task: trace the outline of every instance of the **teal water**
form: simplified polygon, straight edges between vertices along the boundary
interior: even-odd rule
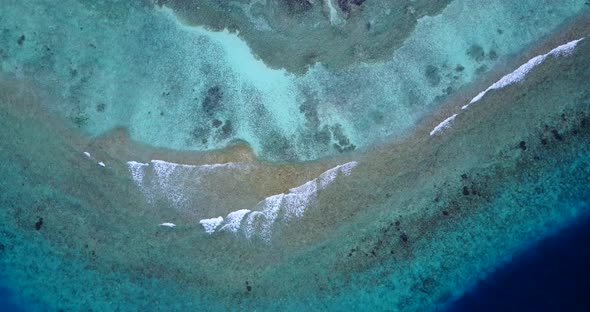
[[[0,276],[11,302],[26,302],[26,311],[132,311],[323,310],[426,311],[444,308],[537,241],[588,213],[590,172],[590,61],[589,20],[585,1],[489,1],[484,4],[466,0],[443,2],[432,8],[419,1],[402,10],[388,2],[367,2],[341,9],[320,1],[294,9],[283,2],[235,1],[228,5],[204,2],[203,13],[184,1],[133,2],[71,0],[61,4],[39,1],[4,1],[0,13],[0,125]],[[319,49],[313,63],[298,53],[308,53],[306,43],[298,50],[272,49],[281,40],[313,35],[313,27],[323,28],[317,38],[328,45],[352,46],[380,38],[378,33],[398,32],[396,39],[349,56],[344,49]],[[293,20],[310,23],[294,27]],[[477,102],[473,98],[490,88]],[[408,18],[395,23],[392,16]]]
[[[202,26],[186,27],[168,7],[153,7],[149,1],[128,2],[108,1],[97,3],[75,0],[56,6],[53,1],[12,1],[4,1],[0,20],[3,26],[1,67],[4,72],[30,77],[51,89],[60,100],[50,108],[79,126],[88,134],[96,136],[117,127],[128,127],[132,138],[155,146],[186,150],[208,150],[224,147],[234,140],[246,140],[260,158],[278,161],[312,160],[371,145],[384,139],[404,133],[438,107],[441,101],[501,63],[510,59],[586,8],[583,0],[555,1],[490,1],[458,0],[450,2],[436,15],[419,18],[412,27],[386,31],[393,37],[398,31],[404,39],[378,63],[354,59],[342,61],[352,64],[343,69],[313,66],[304,74],[269,67],[248,47],[263,44],[270,49],[276,49],[267,40],[269,31],[257,31],[255,37],[245,34],[247,42],[228,32],[213,32]],[[409,9],[404,3],[394,5],[385,1],[367,6],[388,6],[348,22],[363,28],[367,22],[374,25],[367,32],[346,34],[338,25],[323,25],[332,32],[328,40],[353,41],[360,37],[382,41],[379,25],[395,18],[400,6]],[[316,16],[310,23],[328,23],[325,18]],[[224,13],[241,11],[236,8],[220,8]],[[241,23],[240,16],[228,15],[228,19]],[[285,51],[283,59],[290,59]],[[181,10],[179,14],[192,14]],[[515,28],[503,26],[517,24]]]

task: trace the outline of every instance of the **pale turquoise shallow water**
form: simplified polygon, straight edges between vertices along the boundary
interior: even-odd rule
[[[490,84],[477,88],[490,72],[509,73],[531,57],[588,34],[590,29],[583,1],[505,2],[453,1],[436,16],[422,18],[401,47],[388,59],[337,70],[316,65],[303,75],[268,68],[234,35],[180,25],[171,11],[143,3],[70,1],[61,5],[40,1],[4,1],[0,13],[1,110],[0,157],[0,273],[3,283],[28,310],[98,311],[355,310],[424,311],[438,309],[527,245],[588,212],[590,172],[590,88],[589,40],[582,40],[569,55],[551,56],[520,82],[489,93],[466,110],[459,108]],[[252,241],[231,233],[205,234],[198,219],[226,214],[271,195],[253,187],[267,180],[241,172],[234,177],[245,185],[216,185],[202,177],[181,191],[190,199],[185,208],[165,200],[149,201],[129,171],[126,160],[149,161],[128,142],[95,143],[91,138],[119,126],[128,127],[132,138],[153,147],[196,150],[222,148],[236,139],[246,140],[261,159],[291,162],[306,169],[283,170],[263,162],[269,175],[293,171],[302,176],[285,188],[293,188],[323,172],[302,160],[339,156],[333,162],[358,161],[357,167],[317,194],[317,202],[296,222],[277,225],[271,242]],[[419,124],[439,110],[459,114],[450,126],[432,138]],[[228,207],[202,209],[198,191],[228,203]],[[450,102],[444,102],[460,87],[476,88]],[[387,142],[403,134],[411,137],[397,146]],[[168,220],[179,224],[175,230],[157,225]],[[130,150],[118,155],[109,146],[122,146]],[[565,27],[579,14],[574,29]],[[562,30],[563,37],[547,39]],[[91,149],[92,159],[81,154]]]
[[[3,72],[32,78],[55,91],[61,99],[49,107],[80,125],[89,134],[98,135],[120,126],[128,127],[134,139],[156,146],[187,150],[208,150],[222,147],[236,139],[247,141],[264,160],[311,160],[356,148],[364,148],[389,137],[402,134],[435,109],[440,101],[504,61],[510,60],[529,45],[549,34],[559,25],[586,8],[583,0],[553,1],[492,1],[454,0],[436,16],[420,18],[413,32],[407,29],[408,37],[401,46],[382,62],[359,64],[335,71],[315,65],[303,76],[269,68],[252,54],[246,43],[233,34],[206,31],[203,27],[186,27],[179,22],[170,9],[153,7],[147,2],[106,1],[98,3],[74,0],[57,5],[52,1],[25,1],[5,0],[0,18],[3,31],[0,40],[2,50],[0,65]],[[370,20],[376,25],[388,16],[377,15]],[[23,44],[16,44],[23,35]]]

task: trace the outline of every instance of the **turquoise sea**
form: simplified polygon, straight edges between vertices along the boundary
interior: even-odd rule
[[[438,1],[416,0],[99,0],[0,0],[0,311],[587,311],[589,246],[590,167],[590,3],[585,0],[450,0]]]

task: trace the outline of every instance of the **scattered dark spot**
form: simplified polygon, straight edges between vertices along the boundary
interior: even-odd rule
[[[372,249],[371,254],[373,257],[376,256],[376,252],[373,250]]]
[[[390,193],[386,193],[386,198],[390,198],[392,195]]]
[[[22,45],[24,43],[25,39],[25,35],[21,35],[17,40],[17,44],[20,45]]]
[[[169,96],[170,95],[170,91],[164,91],[163,93],[162,91],[162,96]]]
[[[211,115],[221,108],[222,100],[223,96],[223,92],[219,86],[215,86],[208,89],[204,99],[202,103],[202,108],[207,114]]]
[[[303,113],[306,119],[306,126],[313,129],[318,128],[320,124],[320,120],[318,114],[317,107],[317,103],[314,99],[313,97],[306,99],[299,107],[300,112]]]
[[[429,84],[432,86],[436,86],[440,83],[441,79],[441,78],[438,67],[432,65],[428,65],[425,70],[425,75]]]
[[[501,29],[497,29],[497,33],[499,34],[503,34],[503,30]]]
[[[35,224],[35,228],[38,232],[42,227],[43,223],[43,218],[39,217],[37,222]]]
[[[212,126],[215,128],[217,128],[221,126],[222,124],[222,122],[220,120],[216,119],[215,118],[212,122]]]
[[[487,70],[487,66],[485,65],[483,65],[479,67],[475,70],[475,73],[476,75],[480,75],[486,72]]]
[[[519,147],[522,151],[523,149],[523,151],[527,149],[526,144],[526,142],[524,141],[520,141],[518,148]]]
[[[192,139],[196,142],[198,142],[207,137],[210,135],[210,128],[206,127],[204,127],[201,125],[197,125],[192,129],[191,134]]]
[[[231,135],[233,131],[233,127],[231,122],[230,120],[226,120],[224,124],[221,128],[222,133],[221,136],[223,138],[227,138]]]
[[[294,14],[300,14],[310,10],[314,7],[312,1],[308,0],[283,0],[287,6],[289,13]]]
[[[551,132],[556,140],[561,141],[563,140],[563,138],[556,129],[552,129],[554,130],[551,130]]]
[[[355,6],[360,6],[367,0],[338,0],[338,5],[343,12],[347,13],[347,14],[351,12],[352,8]]]
[[[541,144],[543,145],[547,145],[548,141],[547,143],[547,139],[543,138],[541,140]]]
[[[484,60],[485,58],[485,53],[482,47],[476,44],[473,44],[467,51],[467,55],[473,59],[477,62],[480,62]]]
[[[467,180],[468,178],[467,174],[462,174],[461,177],[463,180]]]
[[[252,288],[252,286],[248,284],[250,283],[247,281],[246,282],[246,288],[247,292],[251,292]]]
[[[567,122],[568,120],[567,116],[565,114],[561,114],[561,119],[563,122]]]
[[[0,244],[0,252],[3,252],[5,249],[5,245],[4,244]]]
[[[104,112],[106,108],[106,104],[104,103],[100,103],[96,105],[96,111],[99,112]]]
[[[72,120],[76,126],[80,128],[84,127],[88,123],[89,117],[85,115],[81,114],[72,118]]]
[[[408,241],[408,237],[407,234],[403,233],[400,235],[400,239],[404,242],[407,242]]]
[[[443,216],[449,216],[449,212],[447,210],[443,210],[442,212]]]
[[[465,67],[459,64],[459,65],[456,66],[455,71],[460,72],[462,72],[465,68]]]
[[[463,189],[462,193],[466,196],[470,194],[469,191],[469,190],[467,186],[464,186]]]
[[[328,145],[330,142],[331,138],[331,134],[327,126],[324,126],[321,130],[314,134],[314,137],[316,141],[322,144]]]
[[[490,51],[488,56],[490,60],[496,60],[498,57],[497,52],[493,50],[491,51]]]
[[[162,110],[160,113],[160,116],[164,116],[164,112]]]
[[[400,226],[400,221],[395,221],[395,226],[399,226],[398,227]]]
[[[208,140],[207,138],[203,138],[201,141],[201,142],[203,145],[207,144]]]
[[[372,26],[371,22],[367,22],[366,25],[367,32],[368,31],[370,31]]]
[[[355,145],[350,143],[350,141],[345,135],[340,124],[337,124],[331,127],[332,135],[333,139],[338,141],[332,145],[337,151],[341,153],[355,150],[356,146]]]

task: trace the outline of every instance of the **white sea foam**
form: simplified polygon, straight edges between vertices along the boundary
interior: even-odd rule
[[[159,226],[173,228],[174,228],[177,226],[173,223],[166,222],[164,223],[159,224]]]
[[[235,233],[239,230],[243,219],[251,210],[245,209],[240,209],[242,210],[235,211],[228,214],[224,221],[225,221],[223,226],[219,229],[222,230],[227,231]]]
[[[192,165],[174,163],[161,160],[152,160],[148,163],[142,163],[134,161],[128,161],[127,163],[134,182],[141,190],[144,194],[148,202],[152,202],[158,196],[162,196],[176,207],[180,208],[185,207],[188,203],[189,193],[183,183],[189,181],[194,184],[198,183],[201,178],[208,174],[216,172],[219,170],[247,170],[253,165],[246,163],[231,163],[233,162],[218,164]],[[146,181],[146,175],[149,171],[147,170],[153,170],[154,179],[150,181]]]
[[[430,132],[430,136],[434,136],[433,135],[438,133],[444,129],[449,128],[451,125],[452,121],[456,118],[458,114],[454,114],[443,121],[439,124]]]
[[[522,81],[527,74],[535,67],[544,62],[548,56],[567,56],[571,54],[579,42],[585,38],[580,38],[582,39],[574,40],[558,47],[545,54],[534,57],[511,73],[503,77],[498,81],[472,99],[469,104],[464,105],[461,109],[466,109],[470,105],[478,101],[489,91],[506,87],[507,86]]]
[[[317,178],[318,184],[319,189],[323,189],[334,181],[338,175],[338,172],[341,172],[347,176],[348,176],[352,173],[352,169],[358,165],[357,161],[353,161],[335,167],[328,170],[323,173]]]
[[[128,161],[127,163],[134,182],[138,187],[142,188],[143,186],[143,181],[145,174],[145,170],[149,165],[150,164],[132,161]]]
[[[297,187],[291,188],[287,194],[283,193],[267,197],[256,205],[256,210],[252,211],[244,209],[229,213],[224,221],[221,217],[214,219],[205,219],[200,221],[207,233],[211,234],[217,231],[226,231],[236,233],[240,232],[248,239],[258,237],[265,241],[270,241],[272,234],[272,230],[279,215],[282,213],[282,222],[286,222],[303,217],[305,210],[314,204],[316,200],[318,191],[325,188],[334,181],[341,172],[347,177],[352,173],[352,169],[359,164],[355,161],[337,166],[326,171],[317,178],[307,182]],[[211,226],[211,220],[220,221],[215,226]]]
[[[199,223],[203,226],[206,233],[211,234],[220,226],[223,221],[223,217],[220,216],[216,218],[206,219],[200,220]]]
[[[295,188],[290,189],[288,193],[284,195],[283,202],[284,215],[283,220],[288,221],[293,218],[301,218],[306,208],[316,199],[318,187],[317,186],[317,179],[315,179]]]

